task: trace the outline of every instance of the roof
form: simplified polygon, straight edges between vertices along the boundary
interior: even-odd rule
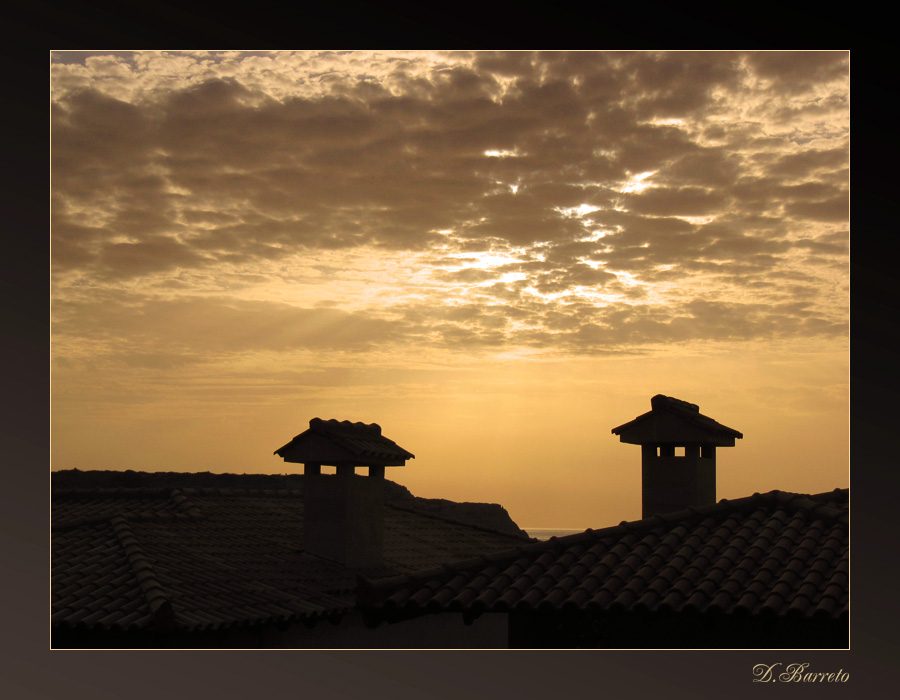
[[[312,418],[309,424],[309,429],[294,437],[291,441],[273,452],[287,461],[317,463],[336,466],[346,464],[355,466],[378,465],[402,466],[407,459],[413,459],[414,455],[381,434],[381,427],[377,424]]]
[[[358,575],[373,579],[426,568],[489,551],[505,549],[522,538],[388,504],[384,508],[384,565],[376,569],[354,570],[302,552],[303,504],[300,490],[204,489],[113,489],[71,489],[52,493],[52,621],[53,629],[206,631],[272,623],[313,623],[324,617],[333,620],[354,607]]]
[[[743,433],[728,427],[699,412],[699,406],[676,398],[659,394],[651,397],[651,411],[641,415],[629,422],[612,429],[612,433],[620,436],[620,441],[635,444],[701,442],[707,442],[724,446],[734,446],[734,438],[743,438]]]
[[[777,491],[656,516],[638,521],[521,546],[431,570],[372,583],[363,590],[363,608],[389,619],[442,611],[460,611],[477,615],[484,612],[534,611],[583,612],[598,615],[613,613],[700,613],[789,616],[845,621],[848,614],[849,541],[848,536],[848,489],[810,496]]]

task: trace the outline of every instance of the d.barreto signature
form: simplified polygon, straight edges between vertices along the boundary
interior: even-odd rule
[[[844,683],[849,681],[849,673],[841,669],[836,672],[818,672],[808,671],[809,663],[793,663],[786,666],[783,671],[779,672],[784,663],[776,663],[770,665],[758,664],[753,667],[753,682],[795,682],[814,683],[833,682]]]

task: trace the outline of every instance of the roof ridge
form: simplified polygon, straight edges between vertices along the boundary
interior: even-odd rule
[[[152,619],[152,625],[158,629],[172,629],[175,625],[175,615],[172,605],[161,583],[158,579],[154,568],[143,549],[128,521],[122,515],[117,515],[109,520],[116,537],[123,549],[132,572],[135,576],[145,600]]]
[[[195,495],[200,496],[223,496],[228,497],[232,496],[245,497],[259,496],[280,497],[298,497],[303,495],[303,491],[299,489],[282,488],[270,489],[251,487],[221,487],[205,486],[195,487],[191,487],[183,487],[176,490],[187,496]]]
[[[848,510],[833,506],[824,501],[842,495],[845,490],[849,498],[849,489],[835,489],[834,491],[817,494],[803,494],[778,491],[776,498],[785,504],[793,506],[797,511],[811,514],[835,521],[841,521],[846,524],[849,517]]]
[[[524,538],[519,535],[515,535],[501,530],[457,519],[428,512],[411,507],[385,501],[383,506],[388,506],[402,511],[409,512],[442,521],[465,526],[488,533],[501,535],[528,543],[535,541],[535,538]]]
[[[182,489],[178,488],[172,488],[169,494],[169,498],[174,504],[177,509],[192,518],[202,518],[203,514],[200,508],[188,498]]]

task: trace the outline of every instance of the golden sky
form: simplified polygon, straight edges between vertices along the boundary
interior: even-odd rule
[[[318,417],[374,422],[417,458],[387,474],[419,496],[502,503],[521,527],[601,527],[640,517],[640,447],[619,443],[609,430],[650,409],[650,397],[659,392],[699,404],[701,412],[744,433],[744,439],[718,453],[718,497],[735,498],[773,489],[814,492],[849,486],[849,56],[847,52],[54,52],[51,63],[52,139],[52,468],[283,473],[297,468],[271,454]]]

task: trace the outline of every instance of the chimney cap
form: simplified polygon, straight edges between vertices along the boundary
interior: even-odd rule
[[[651,397],[651,410],[670,410],[692,412],[699,414],[699,406],[689,402],[660,394]]]
[[[333,419],[325,420],[317,417],[309,420],[309,429],[294,437],[291,441],[273,452],[287,461],[332,466],[404,466],[407,459],[413,459],[414,455],[382,435],[380,426],[376,423],[370,424]]]
[[[693,444],[727,446],[734,446],[734,439],[743,439],[743,434],[718,422],[711,418],[700,413],[698,405],[669,396],[658,394],[651,398],[651,411],[643,414],[631,421],[612,429],[612,433],[620,436],[620,441],[632,444]]]
[[[317,417],[309,420],[309,428],[326,434],[331,433],[339,432],[351,435],[381,436],[381,427],[376,423],[368,424],[361,422],[353,422],[346,420],[340,421],[333,419],[325,420]]]

